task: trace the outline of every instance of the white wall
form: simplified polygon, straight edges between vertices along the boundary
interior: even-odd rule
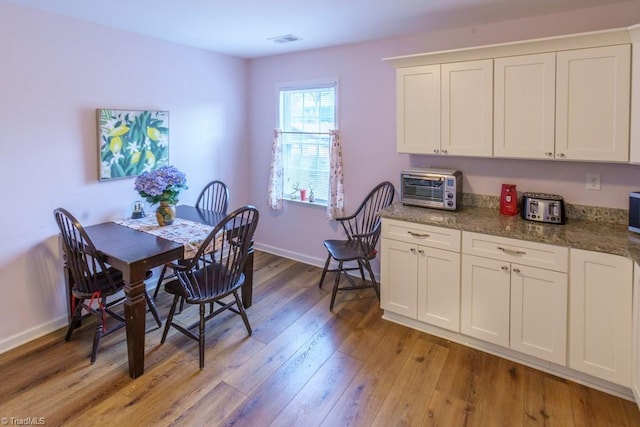
[[[170,127],[170,161],[186,173],[190,189],[184,192],[181,201],[193,203],[203,185],[216,177],[228,183],[231,191],[231,207],[247,203],[248,188],[246,139],[247,61],[92,25],[0,2],[0,198],[2,206],[0,215],[0,352],[66,323],[66,304],[53,208],[64,206],[87,225],[127,215],[132,201],[140,197],[133,191],[133,178],[98,182],[96,108],[169,110]]]
[[[535,191],[562,194],[568,203],[628,209],[628,191],[640,190],[640,166],[634,165],[491,159],[433,156],[413,156],[395,153],[395,69],[381,59],[387,57],[484,45],[628,26],[640,22],[640,2],[634,1],[605,7],[586,9],[576,12],[508,21],[488,25],[437,32],[252,60],[250,67],[250,139],[252,182],[250,188],[252,199],[258,200],[262,216],[258,242],[260,247],[320,265],[327,256],[321,241],[341,236],[334,223],[327,221],[323,210],[296,203],[286,203],[283,212],[268,211],[265,194],[269,171],[269,161],[272,129],[276,126],[276,87],[277,83],[332,78],[339,79],[339,126],[342,132],[347,212],[352,212],[370,188],[382,180],[391,180],[398,189],[400,171],[410,166],[450,167],[464,171],[464,192],[498,196],[501,182],[516,184],[519,191]],[[585,190],[586,173],[600,173],[602,191]]]
[[[158,109],[170,111],[171,162],[186,172],[191,187],[181,198],[184,203],[193,203],[200,188],[211,178],[221,178],[231,186],[231,207],[247,203],[256,204],[262,213],[256,239],[258,245],[312,263],[323,263],[325,255],[321,240],[341,236],[334,224],[326,220],[324,210],[301,204],[288,204],[282,213],[270,212],[265,202],[272,132],[276,122],[276,83],[337,77],[340,84],[339,124],[343,136],[347,211],[354,209],[369,189],[380,180],[391,180],[397,187],[400,170],[414,164],[457,167],[465,172],[465,191],[498,195],[499,184],[507,180],[523,191],[534,190],[560,193],[571,203],[626,208],[626,193],[639,188],[639,166],[585,164],[397,155],[395,151],[395,71],[380,58],[392,56],[624,26],[640,22],[640,2],[636,1],[578,12],[373,42],[246,61],[96,26],[0,2],[0,181],[2,185],[0,220],[0,352],[66,324],[65,294],[52,210],[60,205],[70,209],[86,226],[125,215],[136,197],[132,179],[98,182],[95,108]],[[602,173],[602,192],[585,192],[583,184],[585,172]]]

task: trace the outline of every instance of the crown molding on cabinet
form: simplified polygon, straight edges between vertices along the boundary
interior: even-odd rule
[[[631,33],[640,43],[640,24],[629,28],[622,28],[535,39],[474,47],[424,53],[385,58],[381,60],[391,63],[394,67],[399,68],[472,60],[549,52],[624,44],[628,44],[632,42]]]

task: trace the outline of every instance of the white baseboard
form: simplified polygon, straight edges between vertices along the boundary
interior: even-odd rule
[[[327,258],[320,258],[308,256],[300,253],[284,249],[277,247],[256,242],[254,245],[254,249],[276,255],[306,264],[315,266],[321,268],[323,268]],[[379,284],[380,282],[380,276],[379,272],[374,271],[374,275]],[[332,262],[329,268],[334,268],[337,266]],[[352,270],[349,274],[358,277]]]
[[[276,255],[303,263],[323,268],[327,258],[320,258],[308,256],[300,253],[292,251],[269,245],[259,243],[255,241],[254,245],[254,249]]]
[[[37,326],[9,337],[0,341],[0,354],[15,348],[55,331],[68,325],[66,313],[65,315],[46,323]]]

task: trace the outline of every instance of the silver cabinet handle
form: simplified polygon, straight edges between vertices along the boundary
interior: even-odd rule
[[[418,252],[419,254],[424,255],[425,253],[426,252],[422,249],[419,249]]]
[[[558,155],[560,158],[564,158],[566,157],[565,153],[558,153]]]
[[[514,250],[506,248],[500,247],[498,245],[497,249],[507,254],[514,255],[526,255],[526,252],[522,251]]]
[[[442,150],[443,155],[444,154],[448,154],[448,151],[446,150]]]
[[[416,253],[416,249],[415,248],[411,248],[410,251],[415,254]]]
[[[553,153],[551,152],[545,152],[545,155],[548,157],[552,157],[553,155]]]
[[[507,266],[503,266],[500,268],[504,271],[508,271],[509,269],[509,267]]]
[[[418,233],[410,231],[407,231],[407,233],[414,237],[423,238],[429,237],[429,234],[425,233]]]
[[[515,268],[514,267],[513,272],[517,273],[520,273],[520,270],[518,268]]]
[[[434,153],[438,154],[439,152],[439,150],[437,149],[432,150],[434,151]]]

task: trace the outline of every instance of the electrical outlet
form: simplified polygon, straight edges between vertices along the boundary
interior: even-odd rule
[[[589,190],[594,190],[598,191],[601,190],[600,175],[601,174],[592,174],[588,173],[587,175],[586,173],[586,189]]]

